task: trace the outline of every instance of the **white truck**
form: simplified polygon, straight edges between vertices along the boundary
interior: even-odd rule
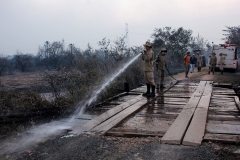
[[[217,62],[220,58],[219,54],[222,53],[224,58],[224,64],[226,65],[222,66],[227,69],[233,69],[235,72],[238,68],[238,64],[237,51],[237,45],[235,44],[226,44],[228,43],[225,44],[213,45],[212,53],[215,53],[217,58]],[[209,66],[209,62],[210,58],[209,56],[208,64]],[[219,68],[217,63],[216,68]]]

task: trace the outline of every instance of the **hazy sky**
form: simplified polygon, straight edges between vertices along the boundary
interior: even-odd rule
[[[105,38],[115,41],[116,37],[124,36],[126,27],[125,23],[128,23],[129,37],[129,42],[130,46],[139,46],[145,43],[146,40],[150,39],[155,28],[161,28],[167,26],[174,28],[182,27],[193,31],[195,37],[198,33],[210,42],[218,43],[222,43],[223,33],[224,26],[239,26],[240,8],[240,0],[150,0],[60,0],[0,0],[0,55],[8,55],[15,54],[17,50],[23,53],[29,53],[36,54],[39,46],[43,46],[45,41],[58,41],[65,40],[65,47],[72,43],[82,49],[86,49],[88,42],[94,49],[98,48],[97,42]]]

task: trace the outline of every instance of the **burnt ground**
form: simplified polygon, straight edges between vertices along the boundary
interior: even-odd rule
[[[64,137],[68,132],[64,132],[59,135],[55,136],[48,140],[39,143],[33,147],[26,148],[22,152],[16,151],[7,153],[0,155],[0,159],[34,159],[41,160],[80,159],[111,159],[129,159],[144,160],[157,159],[155,160],[164,159],[240,159],[240,156],[233,154],[232,152],[240,148],[238,144],[226,144],[210,142],[204,142],[200,147],[194,147],[179,145],[173,145],[161,144],[159,137],[135,137],[131,138],[123,137],[116,137],[92,135],[81,135],[74,137]],[[174,75],[175,78],[185,81],[194,82],[202,80],[213,80],[214,82],[240,84],[240,72],[232,73],[234,72],[226,72],[222,75],[216,71],[215,75],[207,74],[207,68],[203,68],[202,72],[189,73],[190,79],[185,79],[183,74]],[[0,145],[0,150],[4,149]]]

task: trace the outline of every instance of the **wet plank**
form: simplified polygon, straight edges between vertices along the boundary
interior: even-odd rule
[[[204,90],[206,83],[206,81],[200,81],[200,82],[196,90],[192,95],[190,99],[179,115],[169,128],[161,140],[161,143],[176,144],[181,144],[183,137],[191,120],[191,119],[199,101]]]
[[[168,114],[167,113],[163,114],[146,114],[148,113],[140,114],[142,113],[138,114],[135,116],[140,117],[149,117],[160,118],[175,119],[178,115],[178,113]]]
[[[225,134],[233,134],[240,135],[240,127],[239,125],[223,124],[218,124],[208,123],[206,127],[206,132],[210,133]]]
[[[112,129],[108,131],[107,131],[105,135],[111,136],[126,137],[137,137],[135,136],[142,137],[154,136],[162,137],[166,131],[167,130],[157,131],[149,131],[145,130],[129,129],[120,129],[122,128],[114,129],[116,128]]]
[[[234,116],[238,116],[239,115],[239,111],[237,110],[209,110],[209,114],[216,115],[229,115],[232,116],[230,115]]]
[[[96,131],[104,135],[108,130],[115,126],[124,119],[130,115],[135,112],[139,109],[145,104],[147,103],[147,100],[145,99],[143,99],[132,105],[118,114],[114,116],[113,116],[97,126],[91,129],[90,131]]]
[[[236,125],[240,125],[240,121],[220,121],[208,120],[207,123],[220,124],[227,124]]]
[[[227,115],[208,115],[208,120],[212,120],[223,121],[240,121],[240,117],[237,116],[233,116],[229,115],[231,116]]]
[[[220,134],[214,134],[206,133],[204,137],[204,140],[214,141],[218,141],[228,143],[237,143],[237,145],[240,141],[240,135],[236,135]]]
[[[184,145],[196,146],[201,145],[205,131],[206,121],[207,120],[208,108],[210,100],[210,95],[208,96],[202,96],[197,107],[192,119],[192,120],[187,130],[182,143]]]
[[[238,109],[239,111],[240,109],[240,104],[239,99],[236,95],[234,98],[236,105]]]
[[[212,87],[210,83],[207,83],[204,89],[203,94],[203,95],[200,100],[195,111],[192,119],[188,128],[186,132],[182,143],[183,145],[187,145],[196,146],[201,145],[205,131],[205,128],[207,119],[208,109],[211,97],[212,89]]]
[[[137,97],[121,104],[111,109],[106,112],[105,112],[97,117],[96,117],[90,121],[89,121],[83,125],[79,126],[74,126],[76,127],[72,128],[74,130],[70,133],[76,134],[80,134],[84,132],[88,131],[93,128],[102,123],[109,118],[120,112],[125,109],[134,104],[143,99],[143,97],[141,96],[137,96]]]
[[[179,115],[167,131],[161,140],[161,143],[176,144],[181,144],[182,139],[184,135],[190,121],[197,105],[200,99],[200,94],[196,93],[194,93],[190,99]]]

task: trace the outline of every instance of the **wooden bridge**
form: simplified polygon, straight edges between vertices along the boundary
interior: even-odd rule
[[[161,137],[161,143],[172,144],[179,144],[195,146],[200,145],[203,140],[219,141],[235,143],[238,143],[240,136],[240,123],[239,100],[233,89],[225,88],[214,85],[212,81],[201,81],[198,83],[192,83],[177,81],[172,81],[167,84],[165,90],[157,90],[157,96],[154,98],[146,98],[140,95],[146,91],[146,86],[139,87],[128,92],[115,97],[95,108],[96,116],[91,117],[84,115],[75,118],[76,124],[79,119],[84,120],[83,124],[73,126],[71,133],[76,135],[81,134],[97,134],[115,136],[156,136]]]

